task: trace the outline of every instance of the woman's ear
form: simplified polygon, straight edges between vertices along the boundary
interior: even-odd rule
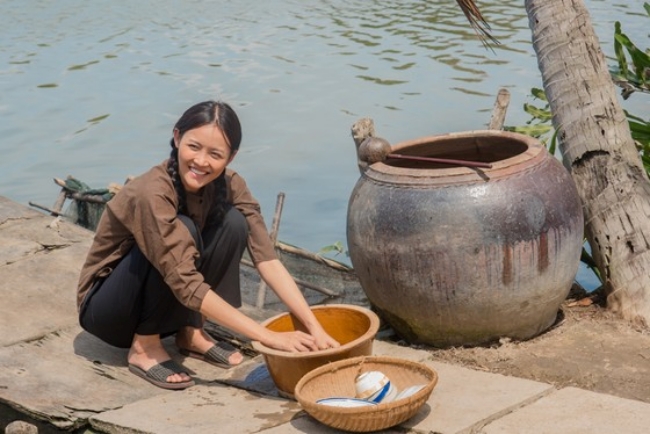
[[[180,139],[180,133],[178,129],[176,127],[173,131],[173,136],[175,147],[177,148],[179,147]]]

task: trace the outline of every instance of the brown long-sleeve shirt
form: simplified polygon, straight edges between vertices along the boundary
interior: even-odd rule
[[[94,240],[80,274],[77,297],[77,305],[79,309],[85,296],[97,279],[108,275],[124,255],[126,255],[136,243],[146,257],[161,274],[164,280],[182,304],[194,310],[199,310],[203,299],[210,288],[194,265],[199,253],[187,228],[177,217],[178,198],[171,179],[166,170],[166,161],[128,183],[109,201],[97,227]],[[245,217],[249,227],[248,250],[255,263],[277,258],[274,248],[261,214],[258,202],[253,198],[243,178],[230,169],[226,169],[226,180],[228,188],[228,199]],[[203,229],[205,225],[211,202],[215,194],[214,187],[210,184],[198,194],[187,193],[187,207],[189,216]]]

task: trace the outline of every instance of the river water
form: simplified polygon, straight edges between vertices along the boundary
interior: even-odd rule
[[[278,192],[286,193],[279,239],[315,251],[337,242],[345,243],[346,202],[359,176],[350,127],[359,117],[373,118],[378,134],[393,143],[426,135],[485,128],[499,87],[507,87],[512,97],[506,125],[521,125],[529,118],[520,108],[532,100],[529,89],[542,86],[522,0],[477,1],[502,44],[490,52],[479,43],[454,1],[392,0],[249,0],[227,1],[191,0],[92,0],[3,0],[0,4],[0,148],[1,152],[0,194],[26,205],[30,201],[51,207],[59,191],[51,180],[70,174],[97,188],[139,174],[168,156],[171,128],[184,109],[204,99],[223,99],[231,103],[241,117],[245,140],[232,166],[246,178],[270,225]],[[613,56],[613,29],[616,19],[640,47],[650,46],[643,0],[586,0],[605,53]],[[623,107],[647,117],[647,100],[635,94]],[[582,269],[579,278],[588,287],[594,282]]]

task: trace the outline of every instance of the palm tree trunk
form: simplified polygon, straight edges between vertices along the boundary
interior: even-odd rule
[[[585,216],[585,233],[605,285],[608,307],[623,317],[646,325],[650,324],[650,183],[644,170],[624,113],[618,101],[615,87],[609,75],[608,68],[583,0],[525,0],[533,41],[545,89],[553,115],[554,126],[558,130],[563,161],[575,181],[582,200]]]

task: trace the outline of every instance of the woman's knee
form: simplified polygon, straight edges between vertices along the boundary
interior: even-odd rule
[[[218,226],[214,225],[208,226],[202,234],[204,246],[200,267],[203,268],[206,262],[210,263],[214,265],[220,262],[228,262],[227,260],[242,253],[246,246],[248,235],[248,228],[246,220],[242,213],[232,206],[226,213],[222,221]]]

